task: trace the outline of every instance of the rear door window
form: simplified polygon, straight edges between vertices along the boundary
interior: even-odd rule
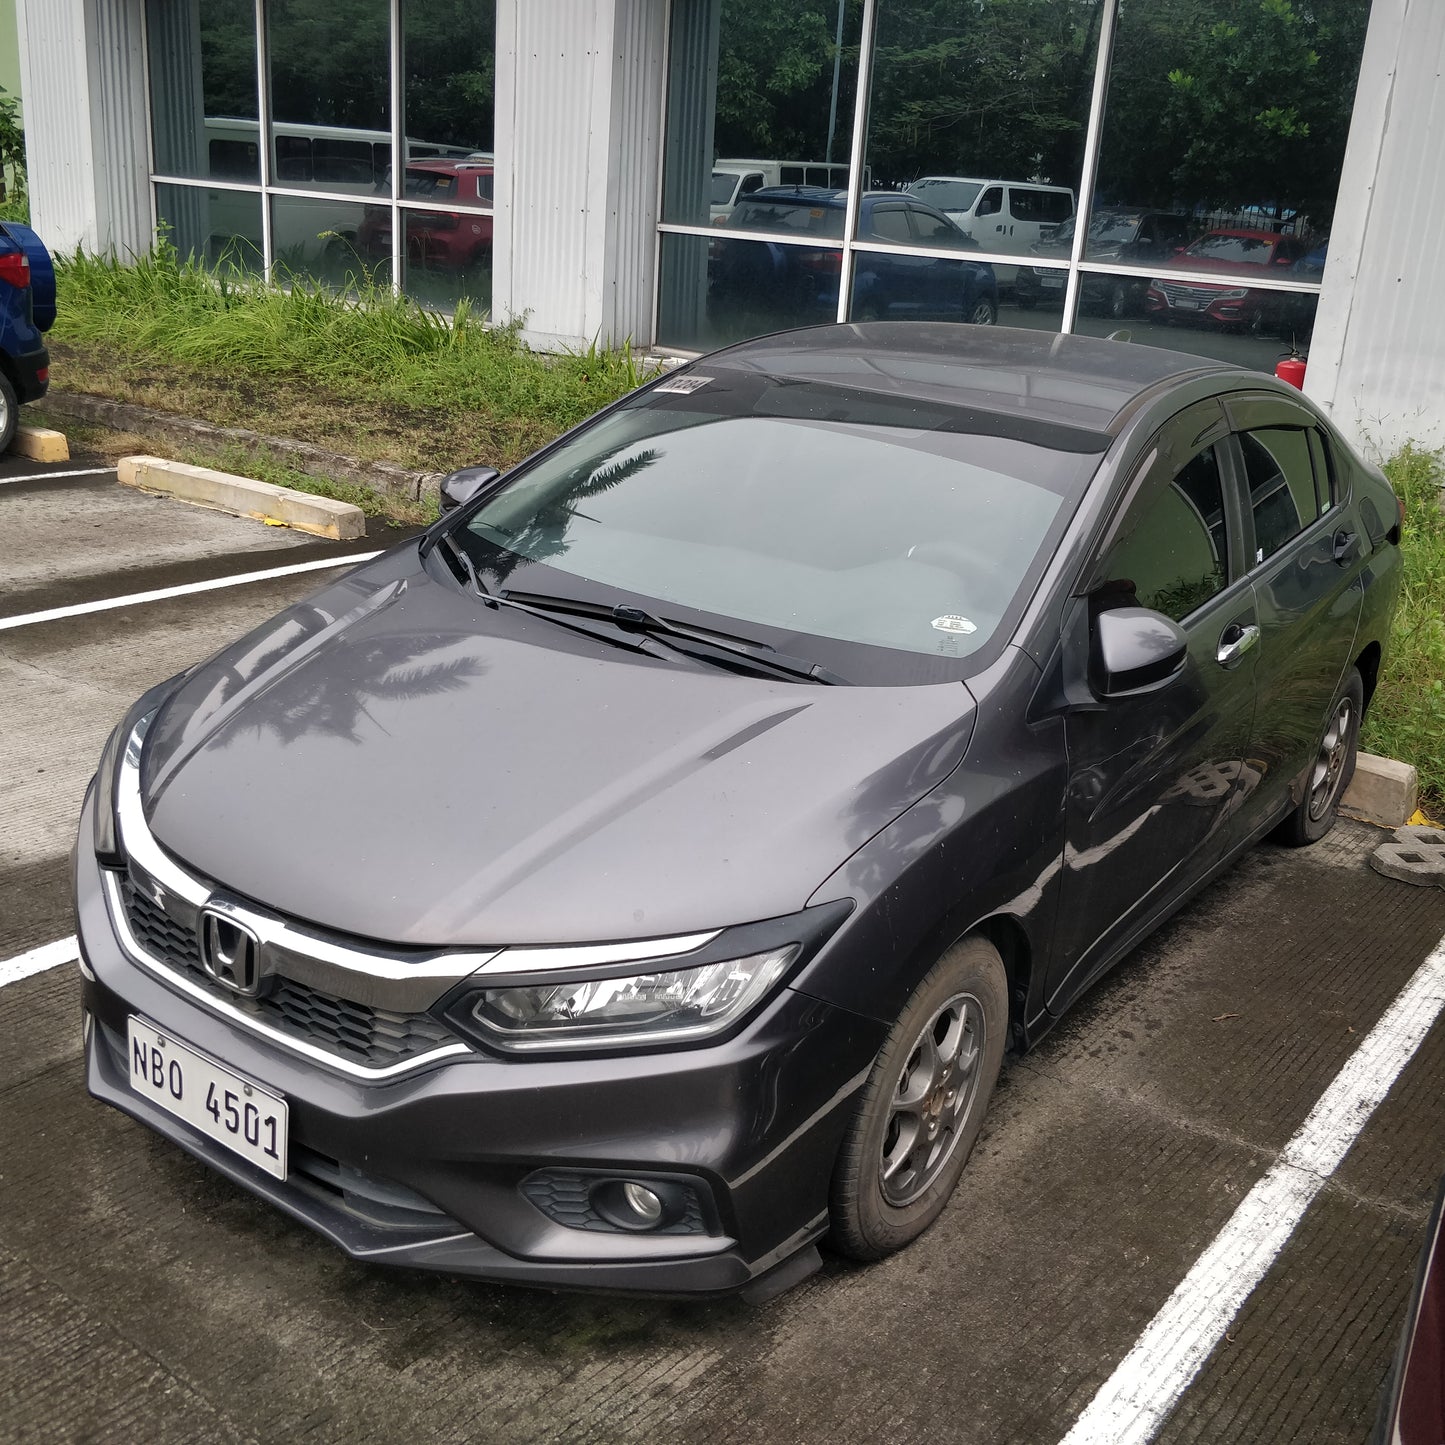
[[[876,206],[873,211],[872,229],[877,239],[896,244],[912,244],[913,238],[907,213],[902,206]]]
[[[1305,428],[1270,428],[1241,432],[1239,438],[1254,527],[1254,565],[1261,564],[1306,528],[1325,510],[1317,491],[1309,441]]]

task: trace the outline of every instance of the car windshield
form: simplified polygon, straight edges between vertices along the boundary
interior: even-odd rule
[[[722,172],[712,172],[711,182],[710,205],[729,205],[738,182],[738,176],[732,173]]]
[[[1089,226],[1088,235],[1091,244],[1124,244],[1131,240],[1138,229],[1141,218],[1138,213],[1104,213],[1094,216]],[[1062,226],[1055,239],[1062,239]]]
[[[730,225],[741,228],[774,231],[795,231],[834,239],[843,237],[844,208],[840,205],[823,207],[805,200],[753,200],[742,202],[731,214]]]
[[[562,582],[557,573],[644,600],[651,611],[676,614],[677,607],[797,636],[925,655],[953,663],[985,648],[1001,624],[1080,480],[1098,461],[1012,437],[975,433],[959,409],[907,399],[882,398],[808,382],[720,374],[673,379],[679,391],[653,394],[607,416],[531,467],[472,516],[462,537],[490,588],[567,593],[597,601],[597,591]],[[852,659],[834,648],[830,664],[856,680],[868,672]],[[824,651],[800,642],[784,649],[819,659]]]
[[[941,178],[926,178],[915,182],[908,187],[909,191],[937,209],[949,211],[967,211],[983,187],[981,183]]]
[[[1241,235],[1215,234],[1202,237],[1187,248],[1187,255],[1245,265],[1265,265],[1269,263],[1275,244],[1275,240]]]

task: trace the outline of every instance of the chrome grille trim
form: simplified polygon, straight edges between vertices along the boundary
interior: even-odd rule
[[[226,1001],[163,961],[153,956],[136,940],[129,923],[121,891],[120,875],[111,869],[101,869],[102,885],[112,925],[127,957],[159,978],[164,984],[208,1010],[290,1052],[359,1079],[373,1082],[395,1078],[418,1070],[446,1058],[474,1053],[465,1043],[457,1041],[381,1068],[367,1067],[278,1028]]]

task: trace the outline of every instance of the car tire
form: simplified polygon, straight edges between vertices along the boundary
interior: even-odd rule
[[[1003,1058],[1008,1028],[1008,982],[999,953],[987,940],[972,936],[952,946],[918,985],[877,1056],[837,1159],[830,1194],[830,1243],[841,1254],[859,1261],[877,1260],[909,1244],[929,1227],[945,1207],[979,1134]]]
[[[1363,684],[1359,670],[1351,668],[1332,704],[1319,742],[1306,777],[1304,797],[1276,832],[1278,839],[1289,846],[1306,846],[1324,837],[1337,820],[1339,802],[1354,775],[1363,707]]]
[[[19,403],[14,387],[4,372],[0,370],[0,454],[6,453],[13,441],[18,424]]]
[[[969,324],[982,325],[991,325],[996,324],[998,317],[998,308],[996,302],[988,296],[977,296],[972,302],[968,309],[967,320]]]

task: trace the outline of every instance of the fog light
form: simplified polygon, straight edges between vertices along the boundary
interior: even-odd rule
[[[653,1189],[635,1181],[607,1180],[595,1187],[592,1193],[592,1203],[598,1214],[614,1227],[634,1231],[654,1230],[665,1221],[666,1205],[660,1194]]]
[[[647,1228],[660,1222],[663,1212],[663,1203],[657,1194],[645,1186],[630,1181],[623,1184],[622,1193],[625,1201]]]

